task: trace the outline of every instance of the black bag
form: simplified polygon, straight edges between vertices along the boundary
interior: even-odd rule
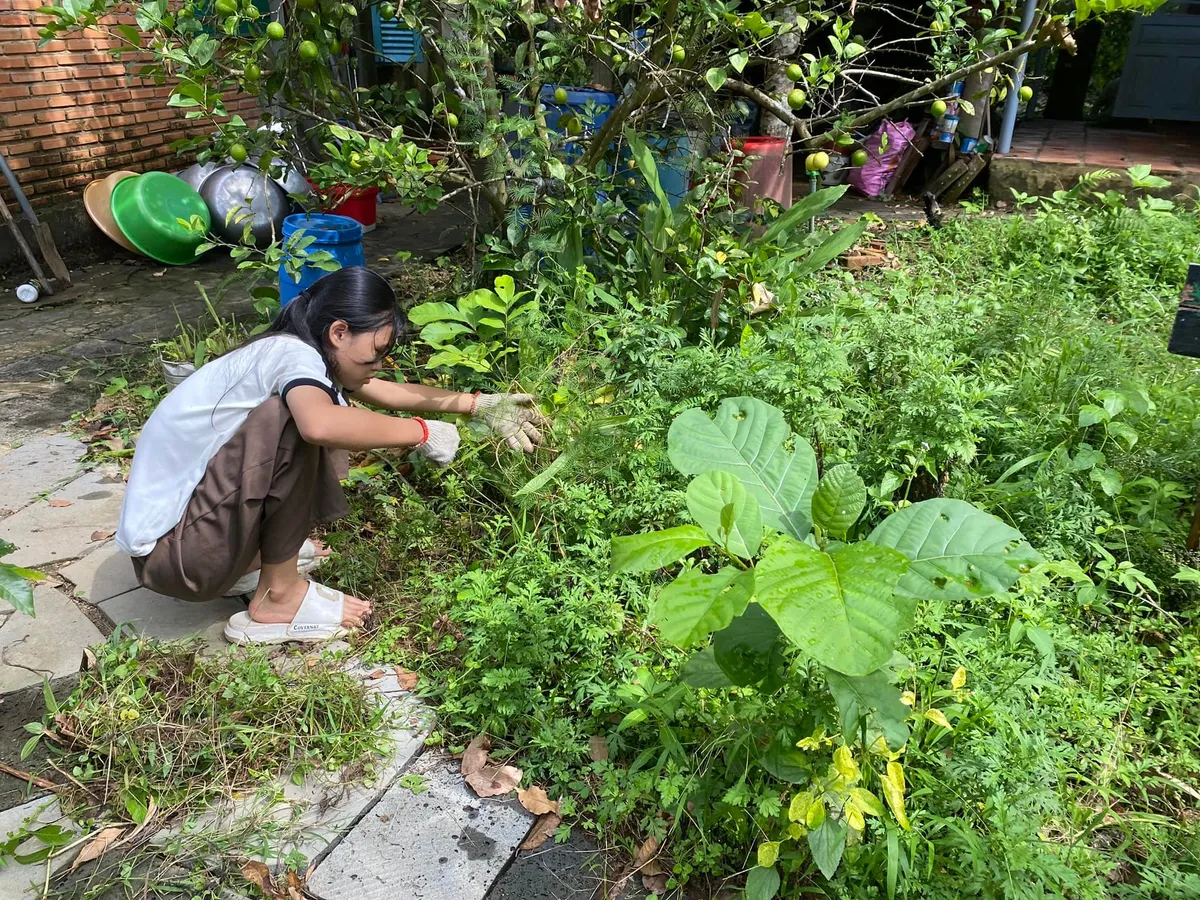
[[[1168,344],[1168,352],[1189,357],[1200,358],[1200,263],[1189,264],[1187,277]]]

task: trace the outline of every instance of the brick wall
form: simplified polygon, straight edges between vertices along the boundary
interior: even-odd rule
[[[117,170],[176,170],[191,162],[170,150],[170,144],[181,137],[212,132],[211,124],[184,119],[184,111],[165,107],[171,87],[128,75],[126,65],[134,60],[128,54],[117,60],[107,51],[118,43],[95,29],[38,47],[38,28],[47,18],[33,12],[47,0],[0,0],[0,147],[35,208],[73,200],[91,180]],[[258,106],[255,98],[241,97],[226,104],[252,122]],[[133,21],[131,15],[111,19],[113,24]],[[2,195],[11,202],[12,196],[5,188]]]

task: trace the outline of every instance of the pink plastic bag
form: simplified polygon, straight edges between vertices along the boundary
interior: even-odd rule
[[[915,128],[906,121],[898,122],[887,120],[864,143],[869,158],[863,166],[852,170],[849,179],[851,185],[866,196],[874,198],[882,194],[899,164],[901,156],[915,136]],[[886,147],[881,153],[879,149],[883,134],[887,135]]]

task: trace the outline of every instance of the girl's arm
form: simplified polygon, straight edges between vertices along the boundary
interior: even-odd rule
[[[474,411],[475,401],[474,395],[431,387],[419,384],[399,383],[373,378],[353,393],[353,399],[381,409],[393,411],[470,414]]]
[[[425,440],[425,430],[417,420],[398,418],[367,410],[336,405],[324,389],[310,385],[296,386],[286,394],[286,403],[304,440],[316,445],[348,450],[368,450],[395,447],[414,447]],[[471,395],[463,395],[470,401]]]

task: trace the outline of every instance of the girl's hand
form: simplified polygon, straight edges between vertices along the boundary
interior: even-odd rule
[[[542,437],[536,426],[547,422],[535,406],[535,396],[528,394],[480,394],[476,399],[473,414],[481,419],[491,431],[503,440],[511,449],[532,453],[536,445],[541,443]]]
[[[444,467],[448,465],[454,458],[459,448],[460,442],[460,437],[456,426],[438,421],[427,421],[416,417],[413,421],[420,423],[428,436],[419,444],[414,449],[428,458],[433,464]]]

